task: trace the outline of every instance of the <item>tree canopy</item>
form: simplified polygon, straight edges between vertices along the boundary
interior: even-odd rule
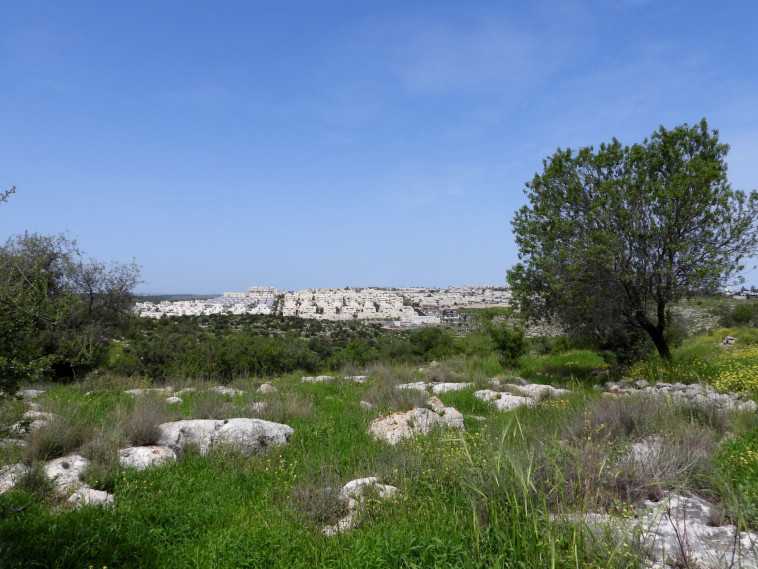
[[[555,317],[576,333],[601,336],[622,331],[647,334],[663,358],[670,360],[668,307],[682,295],[694,291],[714,291],[745,268],[741,262],[758,251],[758,193],[733,190],[727,179],[727,145],[719,142],[718,131],[709,130],[705,119],[695,126],[684,124],[669,130],[662,126],[640,144],[625,147],[616,138],[595,148],[559,150],[543,161],[544,170],[525,185],[529,203],[516,212],[512,222],[521,261],[508,271],[508,280],[521,307],[531,317]]]

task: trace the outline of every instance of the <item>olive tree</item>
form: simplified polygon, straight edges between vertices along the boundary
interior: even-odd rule
[[[662,358],[670,360],[668,307],[685,293],[706,290],[712,291],[744,269],[743,260],[758,252],[758,193],[733,190],[727,179],[727,145],[719,142],[718,131],[709,130],[705,119],[695,126],[684,124],[669,130],[662,126],[642,143],[625,146],[615,139],[601,147],[560,150],[543,161],[544,169],[525,185],[529,203],[516,212],[512,222],[520,260],[508,273],[508,280],[523,311],[531,317],[555,317],[575,332],[598,336],[620,330],[648,335]]]

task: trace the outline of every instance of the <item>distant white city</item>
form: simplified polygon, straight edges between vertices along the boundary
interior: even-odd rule
[[[385,288],[308,289],[296,291],[279,291],[272,287],[251,287],[245,292],[226,292],[220,297],[204,300],[189,300],[136,303],[134,311],[141,317],[159,318],[163,316],[192,316],[222,314],[253,314],[287,316],[321,320],[377,320],[394,321],[399,326],[441,323],[445,319],[454,319],[456,310],[462,308],[508,306],[512,297],[508,287],[480,286],[463,286],[442,289],[417,287]]]

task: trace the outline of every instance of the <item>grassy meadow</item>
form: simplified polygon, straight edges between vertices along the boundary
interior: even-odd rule
[[[557,342],[549,350],[535,340],[530,351],[511,362],[499,356],[480,331],[455,341],[460,348],[433,367],[416,363],[373,362],[362,366],[351,364],[342,372],[367,374],[364,385],[336,379],[319,384],[301,383],[302,371],[267,377],[240,376],[224,383],[245,392],[231,397],[206,390],[220,382],[191,377],[152,378],[105,370],[71,383],[41,385],[40,410],[57,415],[51,424],[26,435],[26,446],[0,446],[0,466],[22,462],[32,468],[13,490],[0,496],[0,567],[92,568],[337,568],[642,567],[645,556],[633,537],[595,536],[585,532],[575,513],[600,512],[626,519],[636,516],[642,500],[674,490],[685,490],[719,504],[719,521],[758,531],[758,414],[684,405],[665,398],[604,396],[595,386],[611,379],[702,383],[755,398],[758,393],[758,329],[749,322],[729,322],[730,311],[718,315],[727,328],[700,329],[684,337],[669,365],[652,356],[625,369],[608,363],[598,352]],[[140,471],[119,467],[117,449],[156,443],[159,424],[175,419],[256,417],[289,425],[295,430],[288,443],[251,456],[219,447],[205,457],[188,448],[175,463]],[[465,432],[441,430],[392,445],[372,439],[366,430],[374,418],[424,405],[427,395],[394,387],[412,381],[466,381],[474,386],[438,397],[464,414]],[[92,461],[84,479],[90,486],[114,493],[116,506],[73,508],[53,492],[40,467],[41,463],[77,451]],[[572,394],[505,413],[473,397],[474,390],[492,387],[487,379],[516,377],[570,389]],[[369,476],[399,488],[399,493],[386,501],[369,497],[358,511],[356,528],[331,538],[320,530],[346,515],[346,506],[338,498],[339,489],[350,480]],[[167,405],[164,395],[128,396],[126,389],[169,385],[183,392],[181,404]],[[0,406],[0,431],[20,420],[28,405],[12,398]],[[661,451],[644,463],[629,457],[632,443],[659,441]],[[278,393],[256,393],[265,380],[277,387]],[[729,348],[717,345],[727,334],[739,339]],[[361,401],[371,402],[375,408],[363,410]]]

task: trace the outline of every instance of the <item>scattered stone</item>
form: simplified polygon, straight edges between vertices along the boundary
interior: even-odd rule
[[[180,390],[174,393],[175,396],[179,396],[183,395],[187,393],[192,393],[196,392],[196,388],[191,387],[187,387]]]
[[[435,361],[433,361],[429,363],[429,368],[434,368],[438,366],[439,364],[439,362]]]
[[[726,346],[733,345],[736,343],[737,339],[734,337],[730,336],[726,336],[721,344]]]
[[[216,446],[227,446],[245,452],[257,451],[270,446],[279,446],[287,443],[294,430],[287,425],[251,418],[234,418],[226,420],[187,420],[165,423],[159,426],[161,433],[158,444],[162,446],[169,446],[177,452],[187,445],[196,445],[201,454],[206,454]]]
[[[224,386],[214,386],[208,390],[214,392],[224,395],[233,396],[243,395],[245,391],[237,389]]]
[[[678,382],[673,384],[664,382],[658,383],[654,386],[650,386],[646,381],[640,380],[632,386],[629,382],[623,380],[616,382],[606,382],[603,387],[606,395],[612,394],[625,395],[637,394],[655,396],[666,396],[683,403],[696,404],[713,407],[720,410],[739,410],[753,412],[758,412],[758,405],[755,401],[748,399],[743,399],[741,394],[732,392],[728,393],[717,393],[713,387],[703,385],[698,383],[686,385]]]
[[[400,384],[395,386],[395,389],[401,390],[404,389],[408,389],[422,391],[427,391],[427,388],[430,384],[423,382],[412,382],[414,383]]]
[[[78,508],[87,505],[113,506],[114,502],[114,496],[107,492],[93,489],[89,487],[80,487],[69,497],[68,502]]]
[[[366,410],[370,410],[375,408],[375,405],[367,401],[361,401],[360,404],[361,409]]]
[[[378,478],[374,477],[368,477],[359,479],[353,480],[344,485],[340,492],[340,500],[347,503],[348,510],[348,514],[334,525],[323,527],[322,532],[328,537],[332,537],[337,534],[353,529],[356,525],[355,520],[359,506],[363,503],[366,491],[369,490],[373,491],[378,499],[386,499],[393,496],[399,492],[397,488],[393,486],[378,483]]]
[[[171,396],[166,399],[166,403],[169,404],[179,404],[183,403],[183,401],[180,397],[176,396]]]
[[[172,386],[168,386],[161,388],[140,388],[128,390],[124,391],[124,393],[134,396],[139,396],[151,394],[172,394],[174,390]]]
[[[332,376],[324,375],[314,377],[310,376],[302,377],[301,381],[308,383],[320,383],[332,380],[333,378]]]
[[[23,475],[25,475],[28,470],[25,465],[18,463],[19,464],[14,464],[0,468],[0,494],[6,493],[12,489]]]
[[[26,440],[21,439],[13,438],[6,439],[0,440],[0,449],[3,449],[11,447],[18,446],[24,447],[28,444]]]
[[[170,448],[166,446],[143,446],[141,447],[131,447],[119,450],[119,461],[122,467],[127,468],[135,468],[138,470],[143,470],[149,467],[157,466],[177,460],[176,453]]]
[[[525,386],[530,385],[528,381],[525,379],[517,376],[517,377],[512,378],[511,382],[519,386]]]
[[[434,394],[441,394],[445,393],[458,391],[466,389],[473,386],[473,383],[439,383],[435,384],[432,384],[431,389]]]
[[[374,438],[384,440],[393,446],[405,438],[410,438],[418,434],[426,435],[435,427],[449,427],[458,430],[464,430],[463,415],[454,408],[443,406],[439,413],[425,408],[415,408],[404,413],[396,413],[388,417],[380,417],[371,422],[368,431]],[[436,402],[442,403],[436,397],[432,403],[439,408]]]
[[[496,392],[492,390],[486,389],[474,392],[474,397],[486,402],[492,403],[499,411],[508,411],[523,406],[528,406],[536,404],[536,400],[530,397],[518,396],[503,392]]]
[[[23,434],[29,432],[33,432],[48,425],[56,418],[56,414],[33,410],[29,410],[24,413],[22,421],[17,422],[10,427],[11,432],[18,434]]]
[[[45,472],[47,476],[53,483],[57,491],[62,492],[70,491],[82,486],[81,475],[89,465],[90,461],[77,453],[73,453],[50,461],[45,466]]]
[[[22,390],[17,393],[18,396],[25,399],[34,399],[44,394],[46,392],[43,390],[28,389],[26,390]]]
[[[278,389],[276,387],[269,383],[263,383],[257,390],[258,393],[267,394],[273,393],[277,393]]]

